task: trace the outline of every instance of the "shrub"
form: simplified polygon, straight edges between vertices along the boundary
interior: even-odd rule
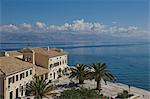
[[[97,93],[95,90],[93,90],[85,88],[79,88],[81,89],[76,89],[66,90],[61,94],[60,99],[102,99],[101,97],[104,97],[98,94]],[[107,99],[108,98],[103,98],[103,99]]]

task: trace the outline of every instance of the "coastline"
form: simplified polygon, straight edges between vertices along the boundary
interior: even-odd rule
[[[107,82],[107,84],[106,86],[104,82],[102,82],[102,91],[101,91],[104,95],[112,97],[115,97],[116,95],[124,90],[125,90],[129,91],[129,89],[128,85],[121,83],[117,83]],[[130,93],[133,94],[134,94],[135,98],[136,99],[149,99],[150,95],[150,91],[143,89],[132,86],[130,87]],[[96,82],[93,80],[85,80],[84,84],[82,85],[78,85],[81,87],[92,89],[94,89],[96,86]],[[60,78],[58,83],[56,84],[69,84],[70,80],[70,79],[66,77],[61,77],[63,78]],[[64,88],[58,90],[61,92],[64,90],[66,90],[66,88],[62,89]],[[74,79],[73,81],[76,83],[78,83],[78,81]]]

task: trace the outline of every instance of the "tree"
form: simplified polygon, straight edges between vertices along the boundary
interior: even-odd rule
[[[79,78],[79,84],[83,84],[85,79],[85,77],[88,71],[87,70],[87,66],[83,64],[79,64],[75,65],[75,67],[71,68],[71,74],[69,78],[74,78],[75,76],[78,80]]]
[[[92,64],[91,67],[91,71],[87,74],[91,77],[94,78],[97,83],[97,87],[96,88],[97,90],[101,90],[101,80],[103,79],[105,82],[106,84],[106,81],[111,81],[116,79],[114,77],[108,69],[107,71],[107,67],[105,63],[98,63],[96,64]]]
[[[33,76],[33,80],[29,83],[26,85],[26,91],[28,96],[35,96],[35,99],[42,99],[42,97],[47,97],[48,95],[52,95],[56,93],[51,93],[51,90],[52,92],[55,88],[54,85],[53,85],[49,82],[48,82],[45,80],[40,79],[40,78],[35,76],[34,78]]]

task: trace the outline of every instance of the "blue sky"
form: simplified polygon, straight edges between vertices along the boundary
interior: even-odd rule
[[[97,29],[97,25],[95,26],[94,23],[100,23],[99,28],[104,27],[101,25],[109,26],[109,29],[116,26],[121,28],[117,28],[119,32],[125,32],[130,30],[130,26],[134,31],[138,26],[138,29],[143,30],[148,30],[149,14],[148,12],[150,3],[149,0],[1,0],[1,24],[4,25],[13,24],[8,26],[4,26],[5,30],[9,30],[5,28],[9,27],[18,28],[13,26],[14,24],[18,24],[29,23],[24,25],[29,28],[30,26],[31,25],[36,24],[40,29],[42,24],[42,28],[46,27],[48,23],[48,25],[55,25],[55,28],[60,28],[56,25],[62,25],[66,23],[69,23],[72,27],[72,24],[81,23],[77,21],[80,21],[85,24],[83,25],[84,28],[88,26],[85,26],[87,21],[88,24],[91,23],[94,25],[93,27],[91,26],[90,28],[96,27]],[[70,27],[71,26],[67,26],[67,27],[70,31]],[[83,22],[82,22],[82,18],[85,21]],[[74,30],[74,26],[72,29],[71,30]]]
[[[2,0],[1,5],[2,3],[2,23],[6,24],[9,23],[21,23],[25,22],[29,23],[33,23],[37,21],[42,21],[47,23],[56,24],[61,24],[65,22],[69,22],[73,20],[80,19],[84,19],[88,21],[98,21],[110,24],[110,23],[114,21],[121,25],[136,25],[140,26],[144,28],[148,25],[148,0]]]

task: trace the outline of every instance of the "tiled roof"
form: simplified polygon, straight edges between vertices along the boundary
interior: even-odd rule
[[[68,54],[66,52],[60,49],[58,49],[50,48],[49,50],[45,48],[35,48],[31,49],[34,50],[36,54],[37,53],[38,53],[48,56],[49,58],[59,56]]]
[[[16,57],[16,56],[23,55],[23,54],[17,51],[7,51],[7,54],[9,54],[9,56]]]
[[[48,73],[50,71],[48,69],[38,66],[33,67],[35,68],[35,72],[36,76],[38,76]]]
[[[26,62],[16,58],[12,57],[0,57],[0,67],[1,71],[2,71],[7,75],[8,75],[18,72],[31,68],[34,66],[36,66],[31,63],[27,62]]]

